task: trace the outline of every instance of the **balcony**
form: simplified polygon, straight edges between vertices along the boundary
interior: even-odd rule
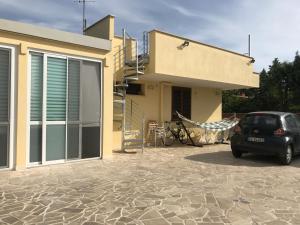
[[[149,33],[149,64],[146,71],[146,74],[142,76],[142,79],[147,80],[152,80],[184,85],[189,86],[199,86],[217,88],[224,90],[246,88],[254,88],[259,87],[259,76],[253,72],[253,58],[237,53],[216,47],[212,46],[160,31],[154,30]]]

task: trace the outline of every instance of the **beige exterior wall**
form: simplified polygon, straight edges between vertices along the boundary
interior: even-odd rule
[[[192,79],[196,82],[199,81],[203,81],[204,86],[209,83],[204,83],[205,81],[214,82],[225,86],[226,83],[227,90],[231,84],[234,89],[236,86],[247,87],[259,87],[259,77],[253,74],[253,63],[250,62],[252,58],[236,53],[197,42],[196,41],[188,40],[189,46],[182,48],[180,47],[186,39],[184,38],[158,31],[152,31],[150,34],[150,64],[147,73],[154,77],[152,79],[160,79],[161,75],[175,76],[178,77]]]
[[[91,58],[92,59],[102,60],[103,62],[104,77],[103,92],[105,96],[103,99],[103,151],[104,158],[112,153],[112,131],[113,123],[112,119],[113,107],[113,67],[107,65],[113,65],[113,58],[111,54],[106,54],[109,52],[90,48],[53,41],[32,37],[19,35],[2,31],[0,31],[0,44],[14,46],[16,49],[16,94],[15,98],[16,104],[15,133],[16,137],[15,150],[16,157],[15,164],[16,169],[21,169],[26,167],[27,137],[27,133],[28,117],[27,113],[28,101],[28,88],[27,84],[28,76],[27,72],[28,64],[28,50],[31,49],[74,56]]]
[[[108,15],[95,23],[89,27],[85,30],[86,35],[100,38],[104,39],[111,40],[114,38],[114,16]]]
[[[222,108],[221,89],[226,86],[235,88],[239,86],[246,87],[258,87],[258,76],[253,75],[253,68],[249,58],[241,55],[189,40],[191,45],[182,49],[178,48],[186,39],[157,31],[151,31],[150,36],[150,62],[147,66],[146,73],[139,82],[145,83],[145,96],[128,95],[127,98],[135,101],[145,114],[146,124],[150,120],[161,122],[171,120],[172,86],[192,87],[191,115],[193,120],[203,122],[220,120]],[[121,126],[120,122],[113,121],[113,84],[122,74],[122,67],[124,63],[124,57],[119,54],[123,45],[123,39],[114,35],[114,17],[108,16],[88,29],[87,34],[111,40],[111,52],[83,46],[41,38],[8,32],[0,31],[0,44],[14,46],[16,50],[16,101],[15,149],[16,157],[15,163],[17,169],[26,167],[27,135],[28,117],[27,113],[28,101],[28,76],[27,72],[28,64],[28,50],[32,49],[61,54],[101,60],[103,64],[104,79],[103,90],[103,153],[105,157],[111,154],[113,149],[118,149],[121,144]],[[127,40],[128,49],[126,53],[127,57],[134,57],[135,39]],[[217,82],[220,86],[208,85],[202,81]],[[163,74],[169,79],[161,78]]]
[[[127,100],[131,99],[138,104],[139,108],[144,112],[145,118],[145,135],[147,135],[147,126],[149,121],[155,121],[162,122],[171,120],[172,100],[172,88],[173,84],[148,81],[141,81],[145,86],[145,95],[127,95]],[[195,87],[191,87],[191,119],[196,121],[203,122],[212,122],[221,120],[222,114],[222,97],[221,90],[212,88]],[[120,149],[121,145],[121,128],[120,123],[116,122],[114,124],[114,138],[113,149]],[[177,84],[173,86],[181,86]]]
[[[153,120],[160,122],[169,121],[171,120],[172,98],[172,84],[168,84],[155,82],[148,82],[146,81],[142,83],[145,85],[145,95],[127,95],[127,98],[132,100],[137,103],[144,113],[146,121]],[[202,122],[208,122],[217,121],[221,119],[222,104],[222,98],[221,91],[217,89],[198,87],[191,87],[191,114],[192,120],[196,120]],[[178,86],[177,84],[174,86]]]

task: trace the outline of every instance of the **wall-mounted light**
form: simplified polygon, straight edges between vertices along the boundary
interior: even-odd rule
[[[253,64],[255,61],[254,57],[253,59],[252,57],[249,62],[248,61],[247,65]]]
[[[186,47],[188,47],[190,42],[186,40],[179,46],[178,45],[178,49],[182,49],[181,50]]]
[[[186,47],[189,46],[189,41],[184,41],[184,44],[183,42],[182,47]]]

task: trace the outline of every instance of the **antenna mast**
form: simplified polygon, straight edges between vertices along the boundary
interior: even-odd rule
[[[83,34],[85,33],[86,25],[86,20],[87,22],[86,17],[86,3],[89,2],[96,2],[93,0],[77,0],[73,2],[77,2],[81,4],[81,2],[83,7],[82,10],[82,17],[83,15],[82,22],[83,22],[82,29]]]
[[[251,37],[249,33],[248,38],[248,55],[250,58],[251,54]]]

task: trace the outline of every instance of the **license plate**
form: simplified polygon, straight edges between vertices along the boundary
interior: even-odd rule
[[[247,141],[248,140],[250,142],[257,142],[261,143],[265,142],[265,139],[263,138],[252,137],[248,137]]]

